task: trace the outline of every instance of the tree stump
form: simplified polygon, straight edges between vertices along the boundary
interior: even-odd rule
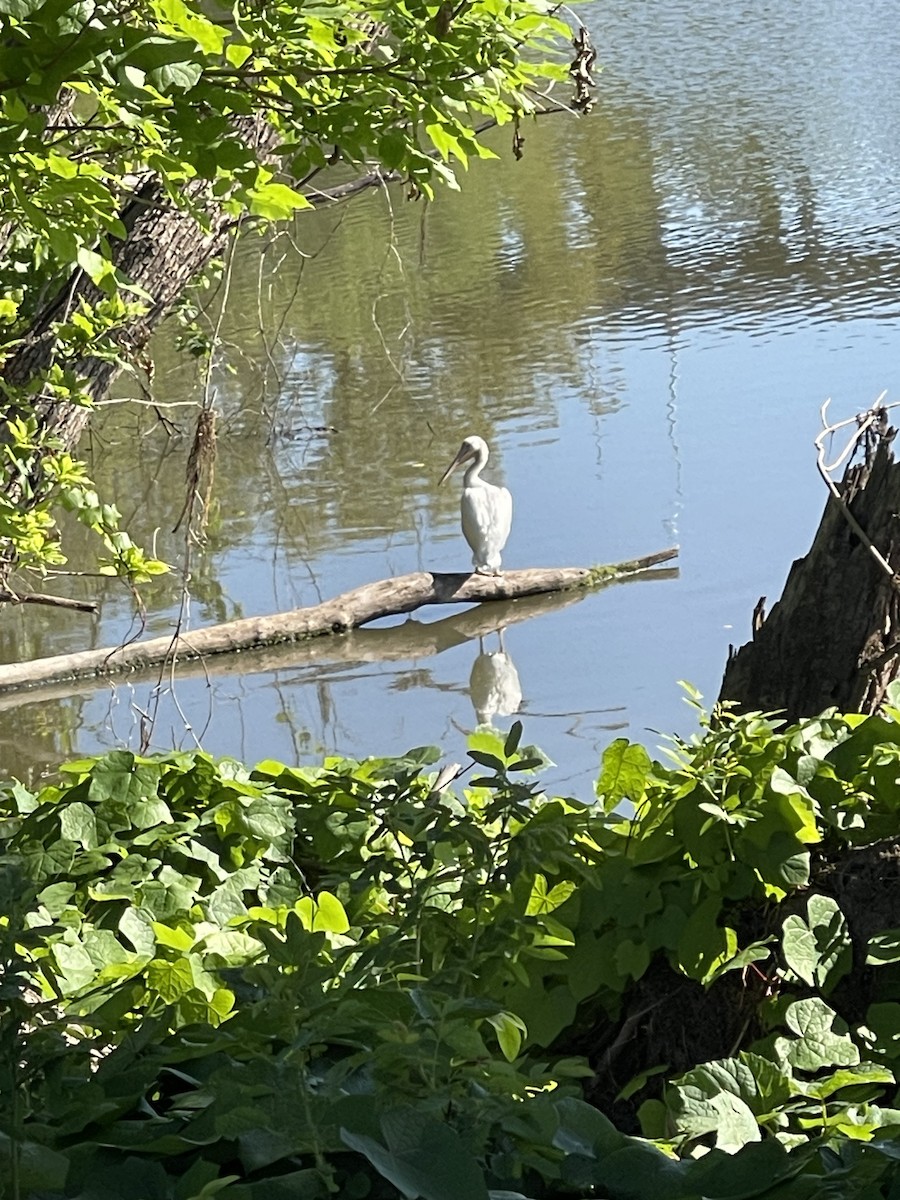
[[[842,711],[874,712],[884,699],[887,687],[900,671],[900,469],[890,449],[897,430],[889,426],[882,407],[857,418],[860,427],[852,442],[864,449],[863,461],[849,465],[829,499],[809,553],[793,563],[781,598],[765,618],[762,599],[754,612],[752,640],[738,649],[731,647],[720,691],[719,701],[733,701],[740,710],[783,711],[791,723],[833,706]],[[828,479],[822,459],[822,434],[818,441],[822,474]]]

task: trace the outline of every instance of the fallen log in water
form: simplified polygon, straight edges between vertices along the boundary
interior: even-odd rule
[[[211,658],[178,659],[177,682],[200,678],[207,680],[238,672],[241,676],[288,671],[293,682],[328,679],[332,673],[357,670],[368,664],[428,659],[460,645],[504,631],[513,626],[582,602],[590,594],[587,588],[570,588],[565,591],[540,593],[511,600],[475,605],[436,620],[422,621],[412,618],[387,626],[372,625],[345,632],[339,637],[317,637],[256,647],[233,655],[219,654]],[[21,694],[22,687],[0,687],[0,713],[27,704],[46,703],[116,685],[116,677],[97,673],[28,684],[27,701]],[[607,578],[589,590],[647,580],[661,582],[679,577],[678,567],[658,567]],[[131,665],[124,683],[130,687],[159,683],[159,663],[144,667]]]
[[[29,688],[62,680],[109,676],[211,656],[238,652],[349,631],[380,618],[408,613],[427,605],[505,601],[545,593],[595,587],[639,573],[678,556],[676,547],[641,558],[592,568],[543,568],[508,571],[499,576],[485,576],[472,573],[440,573],[418,572],[365,585],[317,605],[270,616],[242,618],[184,634],[176,634],[124,645],[44,658],[0,667],[0,691]]]
[[[833,707],[843,712],[874,712],[884,699],[888,685],[900,672],[900,469],[890,448],[897,431],[888,425],[886,408],[878,406],[850,421],[826,425],[817,439],[820,471],[831,492],[810,551],[793,564],[780,599],[765,617],[763,596],[754,610],[752,640],[729,654],[719,697],[745,710],[783,711],[792,722]],[[829,468],[824,459],[824,437],[847,425],[855,427],[848,445]],[[848,465],[839,485],[833,482],[830,474],[862,446],[863,461]]]

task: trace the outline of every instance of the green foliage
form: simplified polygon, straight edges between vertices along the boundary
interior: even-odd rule
[[[808,901],[808,922],[797,914],[790,914],[783,923],[782,950],[787,965],[805,983],[824,992],[830,991],[839,979],[848,973],[852,965],[852,943],[845,919],[836,902],[828,896],[812,895]]]
[[[889,763],[900,740],[894,719],[831,716],[782,730],[762,716],[733,719],[676,748],[670,768],[615,743],[602,771],[604,804],[590,807],[543,795],[532,773],[541,760],[516,723],[507,737],[480,730],[471,751],[477,774],[461,796],[431,791],[436,750],[418,749],[401,759],[331,760],[314,770],[265,761],[254,770],[196,753],[144,759],[122,751],[66,766],[62,781],[33,794],[17,783],[6,788],[1,809],[0,1040],[8,1079],[0,1094],[0,1156],[19,1197],[353,1196],[496,1200],[558,1196],[791,1198],[887,1196],[898,1185],[894,1061],[900,1054],[900,979],[896,929],[870,935],[867,954],[877,981],[864,1022],[840,1016],[854,915],[824,893],[807,890],[811,854],[833,857],[868,842],[897,806]],[[623,998],[654,961],[709,988],[741,971],[767,983],[757,1002],[757,1040],[673,1078],[650,1068],[633,1084],[645,1137],[628,1137],[580,1096],[587,1063],[554,1052],[553,1040],[587,1017],[612,1037]],[[605,811],[613,794],[634,806],[631,816]],[[747,934],[741,920],[749,911],[768,915]]]
[[[106,553],[100,569],[140,583],[164,568],[129,542],[113,505],[99,503],[87,479],[62,484],[40,460],[55,449],[34,421],[35,402],[84,405],[88,399],[79,364],[87,357],[127,364],[130,325],[154,300],[122,273],[115,253],[128,232],[122,215],[137,189],[155,180],[167,201],[209,224],[205,201],[215,197],[236,222],[249,217],[257,224],[285,220],[311,205],[304,189],[332,162],[370,170],[376,163],[406,181],[412,194],[433,195],[437,183],[455,186],[455,171],[473,157],[494,157],[478,138],[482,123],[507,123],[537,110],[544,89],[567,76],[561,52],[570,30],[547,0],[488,0],[451,4],[284,0],[269,4],[240,0],[225,8],[195,0],[134,0],[126,10],[112,0],[66,3],[55,0],[1,0],[0,22],[0,363],[17,351],[48,299],[87,276],[97,288],[93,298],[65,306],[65,317],[40,336],[52,339],[50,364],[19,386],[3,382],[4,407],[18,413],[1,439],[7,478],[23,485],[5,504],[0,497],[0,537],[15,549],[21,565],[38,569],[64,562],[52,514],[60,501],[101,537]],[[260,153],[254,131],[267,125],[278,134],[275,153]]]

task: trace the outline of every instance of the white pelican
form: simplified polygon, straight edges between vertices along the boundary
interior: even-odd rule
[[[473,563],[477,573],[495,575],[500,574],[501,552],[509,536],[512,517],[512,499],[508,489],[491,484],[480,478],[489,456],[489,448],[482,437],[470,436],[464,440],[456,456],[440,479],[442,485],[455,468],[473,459],[464,475],[461,505],[462,528],[465,538],[473,552]]]

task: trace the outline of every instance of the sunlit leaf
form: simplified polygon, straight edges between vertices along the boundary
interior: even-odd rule
[[[146,977],[149,985],[166,1003],[175,1003],[194,989],[194,976],[190,961],[186,958],[179,958],[173,961],[158,958],[151,961],[146,968]]]
[[[574,893],[576,886],[574,882],[565,880],[549,888],[545,877],[541,874],[536,874],[532,889],[526,909],[526,915],[534,915],[552,912],[567,900]]]
[[[796,914],[789,915],[783,924],[782,947],[787,965],[809,985],[828,991],[852,967],[852,942],[846,921],[836,902],[830,897],[818,894],[809,898],[807,905],[808,923]]]
[[[840,1066],[854,1066],[860,1062],[859,1051],[848,1034],[835,1032],[833,1027],[837,1018],[836,1013],[817,996],[793,1002],[788,1008],[785,1017],[786,1026],[797,1036],[795,1041],[785,1042],[785,1051],[788,1062],[797,1069],[816,1071],[823,1067]]]
[[[288,220],[297,210],[312,207],[308,199],[284,183],[270,182],[248,189],[249,210],[252,214],[272,221]]]
[[[643,747],[621,738],[612,742],[603,755],[601,773],[596,785],[596,794],[601,799],[605,811],[610,812],[625,798],[635,803],[639,802],[651,764],[649,756]]]
[[[325,890],[316,895],[315,912],[312,925],[313,931],[323,931],[333,933],[345,933],[350,927],[346,913],[343,906],[337,897]]]
[[[99,845],[96,819],[93,809],[86,804],[79,802],[75,802],[65,806],[62,810],[60,816],[60,830],[63,837],[68,838],[77,843],[82,849],[94,849]]]
[[[194,943],[194,937],[184,929],[170,927],[159,922],[151,922],[151,928],[159,945],[170,947],[180,951],[188,951]]]
[[[508,1062],[514,1062],[519,1055],[524,1037],[528,1033],[524,1023],[516,1014],[505,1012],[489,1016],[487,1020],[494,1028],[501,1051]]]

